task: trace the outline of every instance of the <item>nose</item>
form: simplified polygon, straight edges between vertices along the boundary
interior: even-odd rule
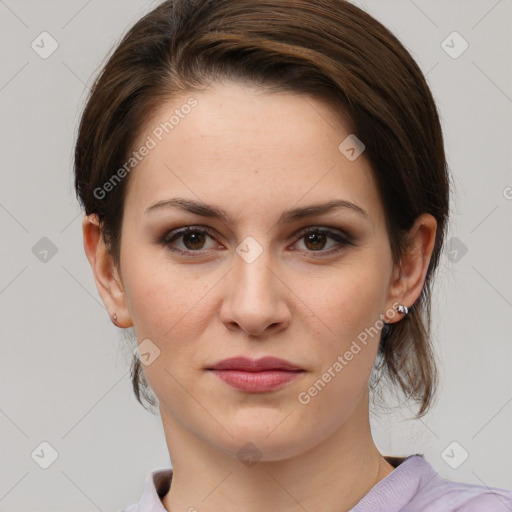
[[[253,261],[249,262],[237,254],[234,258],[233,267],[226,277],[225,294],[220,313],[221,319],[225,326],[231,331],[242,330],[246,335],[261,336],[270,333],[275,334],[288,327],[291,320],[291,313],[287,303],[287,297],[291,292],[284,283],[272,259],[269,249],[265,248],[261,254]]]

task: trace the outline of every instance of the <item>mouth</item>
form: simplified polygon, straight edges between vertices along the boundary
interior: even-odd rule
[[[243,357],[236,357],[223,360],[205,369],[211,372],[222,381],[232,387],[242,391],[253,393],[264,393],[277,390],[283,387],[288,383],[294,380],[306,371],[291,362],[282,359],[271,357],[264,357],[256,360]]]

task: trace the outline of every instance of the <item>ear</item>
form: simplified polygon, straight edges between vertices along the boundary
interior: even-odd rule
[[[389,305],[389,309],[396,310],[392,305],[401,304],[407,307],[411,307],[419,297],[423,288],[429,264],[435,244],[437,225],[435,218],[429,214],[422,214],[417,219],[407,235],[408,242],[400,261],[400,265],[395,270],[390,290]],[[400,314],[396,314],[386,320],[389,323],[397,322],[404,317]]]
[[[82,222],[83,240],[85,252],[93,271],[96,285],[99,293],[111,318],[115,314],[117,319],[114,323],[120,327],[129,327],[133,325],[126,303],[124,291],[117,267],[115,265],[112,255],[108,252],[97,215],[84,216]]]

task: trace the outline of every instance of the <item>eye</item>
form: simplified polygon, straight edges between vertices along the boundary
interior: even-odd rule
[[[192,227],[187,227],[182,229],[171,232],[165,235],[161,241],[161,243],[171,251],[181,253],[194,252],[198,252],[203,249],[212,249],[218,245],[213,242],[210,247],[205,247],[205,245],[207,238],[213,238],[213,233],[204,229]],[[175,243],[181,239],[180,243]]]
[[[354,245],[349,235],[342,232],[324,228],[309,228],[298,234],[299,238],[298,242],[302,242],[306,252],[317,252],[330,254],[341,250],[348,245]],[[329,245],[329,239],[331,242]]]
[[[185,256],[193,256],[202,252],[220,247],[215,241],[215,236],[213,232],[205,228],[193,227],[186,227],[166,233],[161,239],[160,243],[169,250]],[[294,245],[302,243],[304,248],[294,249],[309,253],[319,253],[318,256],[324,256],[339,252],[345,247],[354,245],[349,234],[340,231],[324,228],[307,228],[294,236],[297,240]],[[210,246],[207,245],[208,239],[211,239]]]

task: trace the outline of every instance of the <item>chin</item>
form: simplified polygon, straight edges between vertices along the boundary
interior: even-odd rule
[[[259,422],[230,423],[229,430],[232,437],[225,433],[220,444],[219,436],[212,440],[218,449],[229,455],[242,461],[278,461],[288,459],[299,455],[316,445],[316,432],[309,433],[302,430],[300,424],[288,423],[289,418],[282,421],[287,416],[281,414],[278,421],[273,421],[277,416],[272,414],[270,418],[260,417]]]

